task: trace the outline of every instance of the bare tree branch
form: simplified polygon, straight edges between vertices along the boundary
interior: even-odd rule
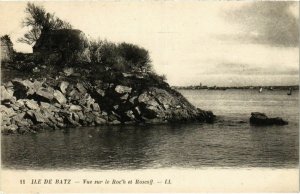
[[[22,24],[23,27],[30,27],[31,29],[21,38],[17,41],[22,42],[31,45],[35,43],[38,39],[40,37],[41,33],[44,29],[44,31],[59,29],[70,29],[72,28],[71,24],[60,19],[53,14],[46,12],[46,11],[43,7],[34,5],[34,4],[29,2],[26,7],[25,12],[27,15],[23,21]]]

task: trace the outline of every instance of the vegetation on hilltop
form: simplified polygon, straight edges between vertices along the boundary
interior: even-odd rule
[[[144,82],[147,85],[157,83],[165,85],[165,76],[161,76],[155,73],[151,61],[150,56],[148,51],[140,46],[124,42],[120,43],[115,43],[105,40],[90,40],[87,47],[90,60],[89,62],[77,60],[79,58],[73,58],[76,60],[65,60],[63,52],[72,53],[74,51],[68,47],[58,49],[58,51],[48,53],[41,55],[37,52],[30,54],[19,53],[15,52],[13,61],[3,64],[4,78],[2,81],[7,81],[12,78],[16,77],[27,78],[32,78],[47,77],[52,78],[58,75],[65,68],[71,67],[81,74],[81,79],[97,80],[97,79],[113,83],[128,80],[128,77],[124,78],[123,73],[145,78],[152,80]],[[34,44],[34,49],[38,46],[45,47],[47,51],[49,47],[53,48],[53,44],[57,44],[68,45],[64,42],[78,43],[77,36],[71,34],[75,30],[70,30],[72,27],[69,23],[60,19],[53,14],[49,13],[41,6],[37,6],[32,3],[28,3],[25,10],[27,14],[22,24],[31,29],[19,41],[29,44]],[[51,35],[52,31],[57,31],[59,35],[66,36],[66,33],[70,33],[66,41],[55,41],[48,45],[42,45],[47,41],[47,33]]]

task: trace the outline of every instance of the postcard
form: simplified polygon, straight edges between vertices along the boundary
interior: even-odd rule
[[[137,1],[112,1],[1,1],[0,35],[1,39],[1,163],[0,191],[4,193],[132,193],[149,193],[254,192],[299,192],[299,1]]]

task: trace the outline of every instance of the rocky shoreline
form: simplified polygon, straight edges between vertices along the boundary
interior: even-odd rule
[[[124,73],[120,75],[121,82],[128,84],[109,83],[98,80],[89,81],[81,78],[79,72],[74,72],[74,69],[68,68],[61,72],[54,78],[48,77],[33,80],[16,78],[1,85],[1,113],[2,117],[1,132],[5,134],[11,134],[16,133],[20,134],[29,133],[34,133],[45,130],[50,130],[63,129],[72,127],[106,125],[139,124],[151,124],[181,122],[213,122],[215,115],[210,111],[205,111],[196,108],[192,105],[179,93],[168,86],[161,87],[154,85],[145,86],[147,82],[151,81],[147,75],[139,76],[132,74]]]

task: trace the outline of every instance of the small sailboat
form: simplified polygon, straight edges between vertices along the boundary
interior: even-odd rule
[[[259,93],[261,93],[263,89],[262,90],[262,86],[261,88],[260,86]]]
[[[292,88],[289,88],[289,90],[287,94],[288,95],[292,95]]]

